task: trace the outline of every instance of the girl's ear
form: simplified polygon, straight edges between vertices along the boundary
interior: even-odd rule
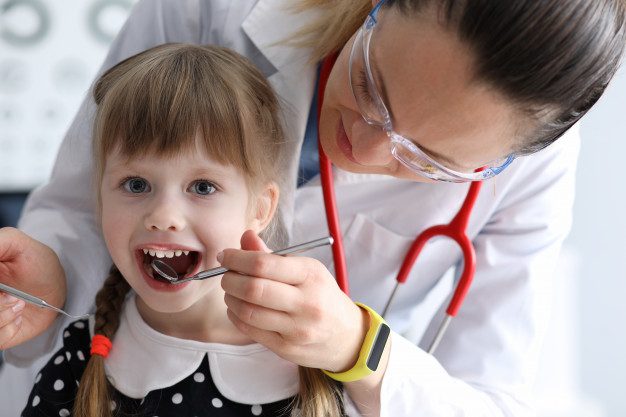
[[[256,196],[251,228],[259,233],[269,225],[276,212],[279,198],[279,189],[276,183],[272,182],[264,187]]]

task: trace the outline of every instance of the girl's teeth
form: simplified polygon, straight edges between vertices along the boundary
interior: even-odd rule
[[[191,251],[186,250],[160,251],[162,250],[147,249],[143,249],[144,254],[148,254],[153,257],[162,258],[166,257],[169,258],[173,258],[174,256],[178,257],[182,255],[183,253],[186,257],[190,252]]]

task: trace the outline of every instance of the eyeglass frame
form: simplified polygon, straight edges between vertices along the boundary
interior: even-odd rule
[[[509,154],[501,165],[495,167],[491,166],[480,168],[471,173],[462,173],[447,167],[436,161],[420,148],[416,143],[394,131],[390,113],[381,96],[374,81],[369,59],[369,48],[373,30],[378,22],[376,16],[385,0],[381,0],[370,12],[364,23],[359,29],[352,44],[349,57],[349,73],[350,87],[361,115],[367,124],[379,127],[388,135],[391,145],[391,153],[396,159],[411,171],[432,180],[446,182],[464,182],[479,181],[491,178],[503,171],[516,158],[514,153]],[[367,92],[371,97],[382,121],[378,121],[366,115],[363,110],[356,92],[352,69],[357,43],[363,44],[361,50],[367,82]],[[402,156],[399,151],[399,147],[427,163],[427,167],[413,163]]]

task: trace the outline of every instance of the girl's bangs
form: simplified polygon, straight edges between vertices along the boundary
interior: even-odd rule
[[[96,123],[96,142],[100,159],[115,151],[128,158],[133,158],[147,154],[174,157],[182,153],[201,149],[220,163],[231,164],[249,171],[245,158],[245,136],[242,111],[238,104],[237,93],[220,75],[220,71],[208,62],[198,63],[204,57],[189,50],[157,59],[147,59],[135,64],[111,84],[99,105],[100,109]]]

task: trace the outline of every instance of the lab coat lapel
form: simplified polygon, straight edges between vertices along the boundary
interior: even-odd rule
[[[297,113],[298,139],[302,140],[315,83],[315,64],[308,62],[311,50],[307,48],[301,48],[286,44],[293,34],[311,18],[311,12],[294,14],[288,9],[293,3],[283,0],[261,0],[254,7],[241,26],[243,30],[258,49],[278,71],[268,78],[278,94],[289,103],[289,111]],[[290,118],[294,115],[289,114],[285,116]]]
[[[292,66],[306,66],[310,55],[310,49],[288,45],[285,41],[290,40],[292,34],[296,32],[312,19],[315,12],[311,11],[296,13],[291,10],[294,2],[283,0],[259,0],[244,21],[242,25],[243,30],[257,47],[265,56],[279,71],[283,71]]]
[[[259,0],[242,24],[242,29],[258,49],[278,71],[267,78],[282,100],[288,145],[284,149],[286,156],[282,162],[287,180],[281,187],[281,209],[285,226],[290,230],[293,217],[293,196],[295,191],[299,158],[307,120],[315,85],[316,65],[309,62],[311,49],[296,47],[287,43],[294,33],[311,19],[313,12],[299,13],[295,14],[288,9],[294,4],[285,0]]]

